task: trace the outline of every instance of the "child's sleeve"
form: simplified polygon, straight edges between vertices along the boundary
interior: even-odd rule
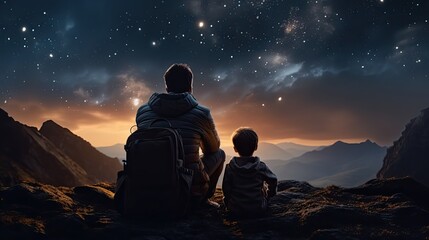
[[[222,190],[224,195],[224,199],[225,203],[227,202],[230,196],[232,185],[232,180],[231,171],[228,163],[225,168],[225,171],[222,186]]]
[[[265,167],[264,168],[263,175],[264,173],[264,182],[265,180],[268,184],[268,198],[270,198],[276,195],[277,191],[277,178],[275,174],[264,164]]]

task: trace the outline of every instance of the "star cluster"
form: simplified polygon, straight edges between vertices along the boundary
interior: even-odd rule
[[[269,0],[241,1],[234,0],[136,1],[41,1],[5,0],[0,3],[0,106],[24,122],[37,125],[49,117],[73,129],[81,129],[99,122],[122,122],[122,126],[131,125],[136,109],[145,102],[153,91],[164,92],[162,75],[168,66],[176,62],[188,63],[194,71],[194,94],[201,102],[211,108],[221,135],[226,139],[234,128],[243,125],[254,126],[264,139],[296,138],[313,140],[370,138],[388,145],[399,133],[406,121],[421,109],[429,106],[429,73],[427,65],[429,61],[429,9],[427,1],[374,0],[352,1],[330,0],[289,1]],[[92,141],[97,145],[122,141],[113,137],[109,142]],[[127,135],[128,127],[120,137]]]

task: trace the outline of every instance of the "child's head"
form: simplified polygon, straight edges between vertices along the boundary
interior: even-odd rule
[[[239,127],[241,128],[236,129],[232,135],[232,142],[233,140],[234,149],[239,155],[244,157],[247,156],[252,156],[254,151],[257,149],[258,143],[258,137],[256,133],[253,129],[246,127]]]

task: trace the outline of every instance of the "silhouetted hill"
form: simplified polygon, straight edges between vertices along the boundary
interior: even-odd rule
[[[419,116],[411,120],[407,125],[400,138],[394,142],[393,146],[389,148],[383,162],[383,165],[376,177],[383,179],[384,178],[409,176],[426,185],[429,186],[429,107],[428,109],[423,110]]]
[[[285,160],[289,159],[294,156],[293,155],[275,144],[265,142],[261,142],[258,144],[258,148],[254,153],[254,155],[259,157],[263,160],[274,159],[280,159]],[[232,146],[221,147],[225,151],[227,155],[232,156],[238,156],[238,155],[234,150]]]
[[[306,146],[288,142],[276,144],[261,142],[258,147],[258,150],[254,153],[262,159],[270,161],[275,159],[284,161],[297,156],[301,155],[306,152],[319,148],[321,147],[316,146]],[[117,158],[120,160],[125,159],[126,155],[124,148],[124,144],[117,143],[111,146],[97,147],[97,150],[108,156]],[[222,149],[226,152],[227,156],[227,161],[231,160],[231,156],[237,156],[237,153],[235,153],[232,146],[222,146]]]
[[[286,151],[291,154],[292,157],[297,157],[307,152],[320,148],[320,146],[310,146],[298,144],[290,142],[285,142],[281,143],[275,144]]]
[[[280,167],[277,161],[276,166],[272,167],[273,172],[277,175],[279,179],[291,179],[303,181],[308,181],[317,186],[324,186],[333,184],[343,186],[356,186],[363,183],[368,180],[374,178],[382,163],[382,159],[385,154],[386,149],[368,140],[364,142],[356,144],[350,144],[339,141],[330,146],[324,148],[320,150],[316,150],[308,152],[298,157],[289,160]],[[269,161],[267,163],[269,167],[272,162]]]
[[[97,150],[110,157],[117,158],[118,158],[120,162],[124,159],[126,159],[126,153],[124,148],[124,144],[121,144],[119,143],[111,146],[97,147]]]
[[[100,152],[89,143],[82,138],[72,133],[69,129],[62,127],[50,119],[49,121],[44,122],[40,130],[40,133],[51,141],[54,145],[65,153],[85,170],[93,183],[96,183],[102,181],[112,182],[116,181],[116,174],[122,167],[118,159],[109,157]]]
[[[27,126],[20,123],[11,118],[4,110],[0,109],[0,185],[11,185],[23,181],[36,181],[53,185],[75,186],[90,183],[90,181],[85,170],[69,157],[60,150],[50,141],[38,132],[36,128]]]
[[[171,223],[141,222],[132,222],[121,217],[113,208],[113,193],[114,185],[102,184],[70,188],[66,187],[58,188],[37,183],[24,183],[14,186],[0,189],[1,214],[0,219],[1,239],[157,239],[161,240],[174,239],[248,239],[252,240],[267,239],[280,240],[289,239],[426,239],[429,235],[429,189],[410,178],[402,179],[372,180],[361,186],[354,188],[340,188],[336,187],[316,188],[305,182],[289,181],[280,181],[278,187],[279,193],[271,199],[268,213],[258,218],[236,219],[229,217],[224,210],[221,189],[217,190],[213,200],[221,204],[221,209],[203,209],[185,218]]]

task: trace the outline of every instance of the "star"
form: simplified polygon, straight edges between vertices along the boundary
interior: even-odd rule
[[[205,24],[203,21],[200,21],[198,24],[199,29],[200,28],[203,28]]]
[[[24,26],[23,28],[22,26],[22,30],[21,28],[22,32],[26,32],[27,28]]]
[[[138,98],[134,98],[133,100],[133,104],[134,106],[138,106],[140,104],[140,100]]]

